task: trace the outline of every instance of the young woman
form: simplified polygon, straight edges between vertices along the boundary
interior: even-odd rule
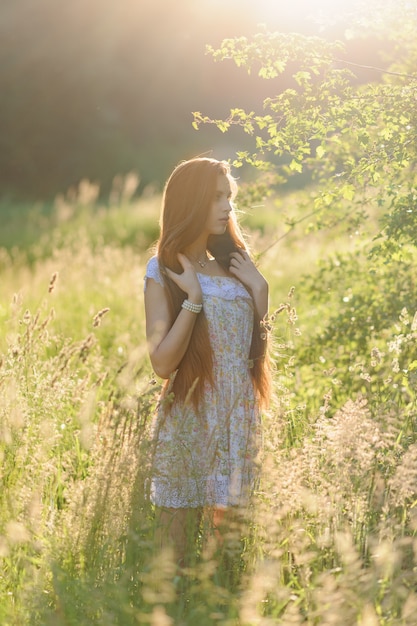
[[[227,509],[246,505],[256,479],[256,458],[259,451],[260,429],[260,409],[269,401],[270,379],[265,333],[261,323],[268,311],[268,284],[252,261],[236,220],[232,204],[237,189],[227,163],[209,158],[197,158],[182,163],[175,168],[165,187],[160,225],[161,230],[155,256],[148,262],[145,281],[146,328],[150,357],[155,373],[166,381],[154,427],[154,451],[151,497],[159,512],[161,543],[171,541],[180,564],[184,560],[189,529],[195,527],[203,511],[209,512],[214,528],[220,527]]]

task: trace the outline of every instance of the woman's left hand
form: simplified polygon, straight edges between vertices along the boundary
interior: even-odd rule
[[[264,285],[266,285],[266,281],[255,265],[246,251],[242,250],[243,251],[235,252],[230,254],[230,262],[229,269],[230,273],[240,280],[246,287],[252,291],[255,291]]]
[[[246,288],[251,292],[259,316],[261,320],[268,311],[268,284],[266,280],[256,267],[249,255],[246,251],[242,251],[230,253],[230,259],[229,270],[231,274],[241,281]]]

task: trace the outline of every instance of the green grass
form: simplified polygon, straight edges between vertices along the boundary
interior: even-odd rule
[[[347,323],[339,311],[347,283],[362,284],[361,265],[347,264],[329,298],[332,271],[319,274],[310,282],[301,278],[306,269],[314,271],[320,260],[335,252],[354,252],[355,241],[339,232],[335,237],[312,233],[301,239],[298,229],[273,243],[286,232],[282,206],[295,207],[294,196],[269,204],[256,216],[245,217],[252,230],[253,251],[262,253],[258,262],[271,284],[271,310],[286,302],[288,307],[273,320],[275,399],[264,419],[265,444],[260,485],[249,510],[229,528],[223,547],[217,551],[198,542],[192,565],[179,580],[169,553],[159,553],[154,544],[155,518],[147,493],[150,457],[149,429],[158,394],[146,353],[142,296],[144,267],[155,238],[159,198],[149,197],[105,207],[75,199],[51,210],[45,221],[35,206],[27,223],[34,225],[29,238],[8,227],[2,258],[0,325],[0,622],[6,626],[44,626],[223,625],[414,625],[417,606],[415,545],[417,453],[415,426],[415,342],[417,329],[412,310],[390,318],[386,314],[363,348],[354,328],[344,333],[353,368],[348,375],[338,344],[315,334],[319,320],[322,329]],[[378,322],[369,283],[363,285],[370,298],[360,305]],[[328,361],[322,364],[315,351],[318,344]],[[295,295],[286,296],[294,284]]]

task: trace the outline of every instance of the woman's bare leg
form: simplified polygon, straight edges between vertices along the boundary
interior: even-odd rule
[[[174,558],[176,563],[181,567],[187,565],[195,549],[196,538],[201,519],[201,509],[195,508],[162,508],[157,510],[157,521],[155,538],[158,549],[171,548],[174,552]]]
[[[213,506],[215,507],[205,507],[203,515],[204,525],[203,546],[206,556],[211,556],[220,548],[221,548],[224,542],[224,533],[227,527],[227,509]]]
[[[204,540],[203,544],[207,556],[212,555],[220,549],[235,550],[238,545],[240,546],[240,541],[243,535],[245,525],[243,516],[236,507],[221,508],[219,507],[212,507],[204,509]]]

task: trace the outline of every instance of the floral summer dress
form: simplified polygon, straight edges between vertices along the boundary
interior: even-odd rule
[[[249,369],[250,365],[249,358],[253,324],[253,306],[251,297],[243,285],[236,278],[197,274],[202,289],[204,312],[208,322],[209,336],[213,350],[213,362],[214,388],[207,384],[198,416],[191,405],[184,406],[174,401],[167,411],[159,410],[153,425],[153,434],[155,446],[151,492],[152,501],[158,506],[178,508],[186,508],[214,505],[221,507],[245,504],[256,480],[256,458],[259,452],[260,436],[260,416]],[[145,280],[151,278],[163,285],[157,259],[153,257],[148,263]]]

